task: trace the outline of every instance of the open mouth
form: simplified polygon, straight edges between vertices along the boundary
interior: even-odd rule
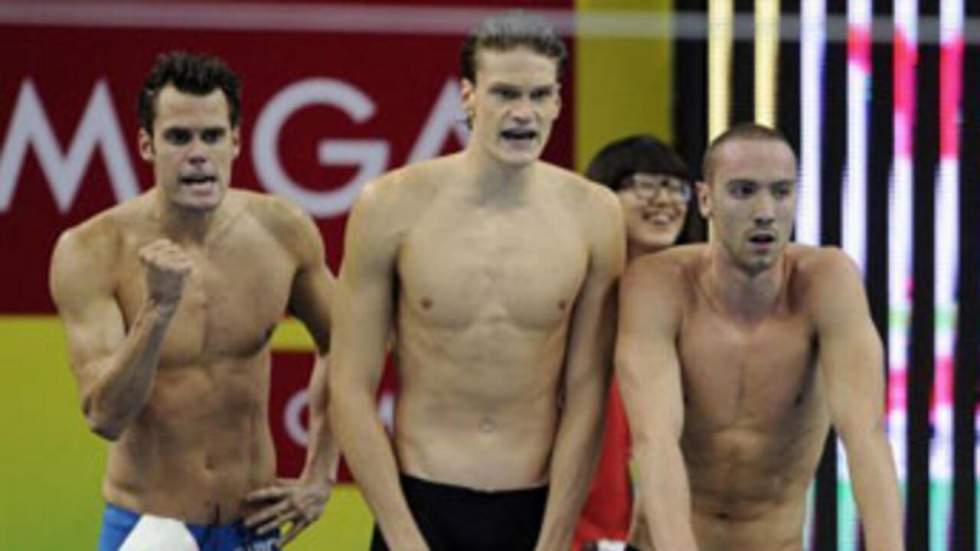
[[[529,129],[509,129],[501,132],[501,137],[510,142],[529,142],[537,139],[538,134],[536,131]]]
[[[749,238],[750,242],[757,245],[768,245],[773,244],[776,240],[775,235],[771,234],[755,234]]]
[[[642,214],[642,219],[646,222],[652,223],[658,225],[665,225],[670,224],[674,221],[674,217],[668,213],[652,211],[644,211]]]
[[[178,180],[181,185],[190,186],[205,186],[216,183],[217,179],[215,175],[207,174],[192,174],[180,176]]]

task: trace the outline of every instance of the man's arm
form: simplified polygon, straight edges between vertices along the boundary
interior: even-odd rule
[[[825,381],[831,419],[846,448],[854,491],[864,528],[866,545],[870,551],[894,551],[903,549],[901,507],[894,461],[884,428],[884,397],[882,344],[869,315],[867,301],[859,274],[851,261],[841,251],[820,251],[819,264],[813,274],[815,291],[812,301],[819,342],[819,362]]]
[[[691,503],[687,472],[680,447],[684,418],[682,378],[676,343],[682,312],[684,291],[679,267],[654,255],[634,261],[626,271],[620,287],[619,318],[615,358],[616,372],[631,428],[633,453],[639,472],[639,502],[644,518],[636,520],[647,527],[656,550],[693,551],[697,549],[690,518]]]
[[[309,407],[309,424],[306,461],[301,475],[296,481],[278,481],[275,485],[252,492],[247,498],[250,502],[265,503],[264,507],[246,519],[246,526],[257,527],[260,534],[290,522],[291,528],[281,536],[281,545],[287,544],[321,515],[332,489],[339,460],[339,448],[332,434],[327,412],[330,397],[328,385],[330,334],[330,314],[334,301],[334,278],[327,267],[321,237],[313,221],[296,207],[282,199],[269,197],[269,201],[278,201],[276,231],[282,244],[290,249],[297,259],[297,269],[293,279],[288,306],[289,312],[305,325],[318,349],[307,392]]]
[[[387,339],[392,325],[396,258],[401,236],[392,218],[406,205],[396,204],[391,195],[397,182],[380,181],[368,185],[352,209],[345,235],[345,255],[338,283],[338,304],[330,386],[333,392],[329,407],[336,434],[348,464],[374,514],[389,548],[396,550],[428,550],[427,546],[414,520],[401,490],[396,459],[389,439],[378,416],[375,398],[377,386],[382,375]]]
[[[339,457],[339,448],[332,434],[327,415],[330,397],[328,386],[331,314],[336,299],[334,278],[327,266],[322,241],[318,230],[309,217],[296,211],[294,215],[298,238],[293,241],[294,246],[299,246],[300,265],[294,278],[289,304],[289,311],[304,324],[317,346],[317,358],[308,388],[310,414],[308,452],[301,480],[326,482],[335,478]]]
[[[114,268],[118,260],[115,256],[118,245],[111,236],[97,233],[98,227],[67,230],[58,240],[51,261],[49,283],[52,296],[66,329],[71,367],[78,383],[83,413],[92,431],[109,440],[116,440],[131,420],[137,416],[149,397],[164,337],[181,296],[185,276],[190,272],[191,264],[178,247],[166,240],[157,241],[141,249],[140,256],[146,275],[148,295],[127,332],[122,314],[115,299]]]
[[[564,402],[551,458],[549,492],[537,550],[566,550],[570,547],[576,522],[586,498],[600,450],[606,397],[608,388],[615,320],[616,284],[624,266],[625,250],[624,228],[621,209],[615,197],[604,189],[595,187],[599,203],[592,213],[590,266],[573,311],[569,329],[563,383]]]

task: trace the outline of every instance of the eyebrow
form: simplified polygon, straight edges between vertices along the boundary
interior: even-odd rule
[[[175,131],[198,132],[211,132],[218,131],[223,132],[227,131],[227,127],[221,125],[213,126],[188,126],[177,124],[173,125],[162,127],[162,132]]]
[[[795,185],[798,181],[795,179],[786,179],[767,181],[763,181],[747,178],[737,178],[726,181],[726,184],[730,185],[735,184],[751,184],[763,186],[776,185]]]

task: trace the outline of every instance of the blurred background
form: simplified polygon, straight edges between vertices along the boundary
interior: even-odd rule
[[[972,0],[794,1],[551,0],[482,2],[474,0],[320,2],[74,1],[0,1],[0,442],[0,550],[93,549],[103,508],[99,488],[107,446],[85,426],[67,361],[63,333],[47,291],[47,267],[52,246],[59,232],[150,187],[151,173],[136,151],[138,89],[158,53],[175,49],[210,52],[224,58],[243,78],[243,148],[234,170],[233,185],[284,195],[300,203],[318,222],[334,272],[340,263],[345,214],[363,183],[393,167],[458,150],[467,139],[458,102],[458,50],[465,33],[481,18],[508,7],[525,7],[549,18],[566,38],[572,54],[563,82],[564,111],[544,157],[555,164],[582,170],[601,145],[628,134],[647,131],[673,143],[696,171],[708,139],[735,121],[756,120],[782,128],[800,155],[801,198],[796,234],[798,242],[842,246],[863,269],[875,322],[886,345],[888,425],[906,503],[908,550],[964,550],[977,548],[977,367],[980,362],[978,284],[980,224],[980,5]],[[306,440],[306,388],[313,347],[298,324],[286,319],[275,334],[271,418],[282,476],[298,474]],[[843,451],[832,434],[813,489],[807,535],[808,549],[857,551],[862,545]],[[291,549],[366,550],[372,520],[346,470],[323,517]],[[379,410],[390,421],[396,381],[386,376],[379,394]]]

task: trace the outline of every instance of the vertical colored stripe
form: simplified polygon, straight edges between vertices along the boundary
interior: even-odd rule
[[[822,134],[824,67],[826,44],[826,9],[824,0],[814,0],[803,3],[801,15],[801,81],[800,110],[801,118],[800,147],[801,164],[800,169],[800,197],[796,222],[796,241],[816,246],[820,241],[820,229]]]
[[[772,127],[777,126],[777,95],[776,91],[778,74],[778,63],[780,32],[780,0],[755,0],[755,82],[754,93],[755,121],[760,124]]]
[[[842,247],[858,265],[862,273],[866,273],[867,259],[866,241],[868,177],[869,125],[872,62],[871,51],[871,29],[872,9],[871,0],[851,0],[847,6],[847,157],[843,179],[842,202]],[[858,528],[853,521],[856,517],[853,491],[840,492],[841,507],[838,528],[838,548],[842,550],[855,551],[859,548]],[[851,481],[845,456],[842,450],[838,470],[840,477],[849,486]]]
[[[959,224],[959,122],[961,109],[963,36],[963,0],[945,0],[941,3],[940,31],[939,134],[939,168],[936,176],[935,231],[934,237],[936,277],[935,308],[936,312],[935,379],[933,402],[936,409],[935,422],[935,437],[932,441],[931,479],[942,488],[950,488],[953,481],[953,370],[954,324],[939,320],[951,320],[956,310],[955,286],[956,282],[956,264],[959,254],[959,243],[957,231]],[[944,492],[942,496],[937,496],[933,513],[934,521],[930,529],[937,539],[939,548],[948,549],[949,515],[952,505],[952,492]]]
[[[733,35],[734,9],[732,0],[709,0],[708,39],[708,84],[709,88],[708,101],[708,138],[709,142],[726,130],[729,124],[729,118],[731,95],[731,58]]]
[[[911,131],[909,117],[910,102],[914,95],[914,52],[908,52],[908,33],[915,30],[914,14],[912,21],[900,11],[905,0],[895,0],[895,37],[893,43],[893,80],[892,84],[893,104],[893,165],[889,193],[890,214],[889,223],[889,303],[893,321],[889,325],[888,339],[890,380],[889,391],[889,425],[895,446],[899,453],[898,469],[900,482],[906,480],[908,447],[904,438],[908,421],[907,411],[908,393],[908,323],[911,304],[909,299],[912,263],[912,160],[910,156]]]
[[[852,1],[848,4],[848,23],[847,44],[848,56],[847,79],[847,118],[848,146],[842,205],[843,233],[843,247],[858,264],[864,273],[866,265],[866,221],[869,106],[872,63],[871,58],[871,26],[872,8],[870,0]]]

